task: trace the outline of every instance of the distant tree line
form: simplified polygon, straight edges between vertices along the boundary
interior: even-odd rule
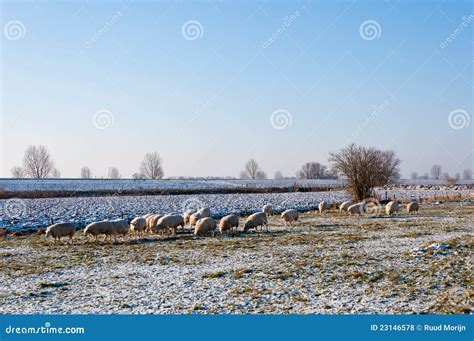
[[[29,146],[26,150],[23,158],[22,167],[18,166],[14,166],[11,170],[12,178],[23,178],[27,177],[32,178],[60,178],[61,174],[59,170],[55,168],[55,164],[49,152],[45,146],[41,145],[37,146]],[[164,175],[161,159],[157,152],[154,152],[146,154],[140,165],[139,172],[133,175],[134,178],[149,179],[161,179]],[[113,179],[117,179],[121,178],[120,170],[116,167],[110,167],[107,174],[107,178]],[[83,166],[80,171],[80,178],[85,179],[89,179],[93,177],[91,169],[87,166]]]
[[[421,179],[446,180],[450,181],[457,180],[461,179],[461,173],[455,173],[454,176],[450,176],[450,174],[446,172],[443,173],[441,165],[435,164],[430,168],[430,174],[426,173],[423,175],[419,176],[417,172],[412,172],[410,176],[412,180],[413,179]],[[467,180],[472,180],[472,170],[469,168],[465,168],[462,173],[462,179]]]
[[[318,162],[313,161],[305,163],[296,173],[296,177],[302,179],[333,179],[342,178],[346,180],[350,192],[355,199],[365,198],[373,194],[373,189],[378,186],[382,186],[392,180],[399,178],[399,165],[400,161],[395,155],[393,151],[384,151],[352,144],[337,153],[331,153],[329,160],[332,167],[330,168]],[[25,151],[21,167],[15,165],[11,170],[12,178],[60,178],[62,173],[57,169],[49,152],[44,145],[30,146]],[[140,164],[139,171],[133,174],[133,179],[161,179],[164,175],[161,158],[157,151],[146,154]],[[442,179],[454,183],[462,177],[458,172],[452,177],[447,173],[443,173],[441,165],[436,164],[431,167],[430,174],[426,173],[420,176],[415,172],[411,173],[411,179],[430,179],[438,180]],[[238,176],[242,179],[251,179],[258,180],[267,179],[267,174],[260,167],[255,159],[249,159]],[[122,177],[117,167],[109,167],[107,175],[108,179],[118,179]],[[85,166],[80,169],[80,178],[87,179],[94,177],[89,167]],[[463,169],[462,178],[466,180],[472,180],[472,169]],[[275,179],[292,178],[283,176],[282,171],[276,171],[274,175]],[[235,179],[231,176],[226,179]]]

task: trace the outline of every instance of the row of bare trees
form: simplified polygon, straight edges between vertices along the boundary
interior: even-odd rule
[[[413,179],[426,179],[441,180],[439,179],[446,180],[457,180],[461,179],[461,173],[456,173],[452,177],[448,172],[443,173],[441,165],[436,165],[431,166],[430,175],[426,172],[424,175],[420,175],[416,172],[412,172],[410,176],[412,180]],[[463,170],[462,178],[465,180],[471,180],[473,175],[471,168],[467,168]]]
[[[399,167],[400,161],[392,150],[385,151],[352,144],[337,153],[331,153],[329,160],[333,166],[329,173],[327,167],[315,162],[309,162],[303,165],[300,171],[297,172],[297,176],[303,179],[316,179],[340,176],[346,180],[347,188],[349,192],[354,200],[361,200],[373,196],[375,187],[386,185],[389,182],[399,178]],[[260,168],[257,162],[253,158],[246,163],[244,170],[240,173],[240,177],[244,179],[262,179],[266,178],[266,174]],[[280,171],[274,174],[276,179],[283,177]]]
[[[15,166],[11,169],[12,177],[17,178],[23,178],[27,177],[34,178],[60,178],[60,172],[55,166],[51,156],[49,152],[45,146],[40,145],[38,146],[29,146],[26,150],[24,155],[22,167],[18,166]],[[151,179],[161,179],[164,175],[161,158],[157,152],[153,152],[151,153],[147,153],[141,163],[139,173],[134,173],[134,178]],[[118,168],[114,167],[110,167],[108,171],[108,178],[113,179],[117,179],[122,178]],[[80,177],[84,179],[92,178],[92,172],[90,168],[85,166],[80,169]]]

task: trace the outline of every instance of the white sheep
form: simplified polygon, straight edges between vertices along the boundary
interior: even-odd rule
[[[200,214],[201,218],[209,217],[211,216],[211,212],[209,208],[202,208],[197,211]]]
[[[219,223],[219,229],[221,233],[221,234],[226,231],[235,229],[238,230],[239,220],[238,216],[234,215],[233,213],[222,218]]]
[[[109,231],[107,234],[111,241],[113,236],[115,243],[116,241],[116,235],[121,235],[124,239],[127,234],[128,234],[129,230],[129,224],[123,219],[118,219],[114,220],[109,220],[110,224]]]
[[[185,225],[189,224],[191,215],[195,213],[197,211],[190,209],[192,210],[187,210],[187,211],[183,213],[183,220],[184,218]]]
[[[353,201],[346,201],[342,203],[339,208],[340,212],[347,211],[350,206],[351,206],[352,202]]]
[[[267,204],[263,206],[262,211],[263,212],[267,214],[267,216],[269,216],[273,215],[273,209],[271,205]]]
[[[413,212],[415,212],[417,213],[419,209],[419,206],[417,202],[411,202],[407,204],[407,213],[409,214]]]
[[[169,231],[171,235],[175,235],[177,230],[178,226],[180,226],[184,228],[184,218],[180,215],[173,215],[169,214],[171,215],[166,215],[160,218],[157,223],[155,227],[155,232],[160,232],[164,234],[168,234]]]
[[[62,237],[68,237],[72,245],[73,241],[73,237],[76,231],[76,226],[72,223],[59,223],[49,226],[46,230],[46,238],[50,237],[54,238],[55,243],[59,241],[60,242]]]
[[[325,201],[321,201],[318,206],[320,214],[321,213],[322,213],[327,210],[329,209],[328,205]]]
[[[88,236],[91,235],[95,237],[94,242],[96,242],[99,235],[105,235],[105,238],[107,238],[107,235],[110,234],[111,229],[111,225],[110,221],[98,221],[100,222],[95,222],[88,224],[84,230],[84,236]]]
[[[249,216],[244,224],[244,232],[248,231],[250,229],[258,229],[259,225],[263,231],[264,227],[268,232],[268,222],[267,218],[266,213],[262,212],[258,212]]]
[[[285,210],[281,215],[281,217],[285,222],[285,227],[288,223],[291,227],[292,225],[292,223],[297,221],[299,217],[299,213],[297,210],[293,209],[287,209],[289,210]]]
[[[199,236],[208,235],[206,234],[212,233],[212,235],[214,235],[216,227],[216,220],[210,217],[204,217],[206,218],[199,219],[196,224],[194,232],[194,235]]]
[[[198,220],[204,218],[199,211],[192,214],[189,219],[189,223],[191,226],[195,226]]]
[[[399,208],[398,202],[396,201],[390,201],[386,206],[386,214],[390,216],[397,212],[398,212]]]
[[[142,234],[146,227],[146,218],[144,217],[135,217],[130,223],[130,230],[131,232],[136,234],[137,236],[137,238],[142,236]]]
[[[362,215],[365,211],[365,203],[357,203],[352,205],[347,208],[347,212],[352,216],[352,214],[357,214],[358,216]]]
[[[158,214],[151,214],[145,218],[146,220],[146,227],[145,231],[148,233],[153,233],[156,227],[156,225],[158,221],[162,216]]]

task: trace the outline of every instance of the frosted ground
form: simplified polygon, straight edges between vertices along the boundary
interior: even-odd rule
[[[144,240],[94,244],[87,243],[79,232],[74,246],[54,245],[42,235],[10,236],[0,241],[0,313],[58,313],[101,314],[112,313],[127,314],[148,313],[173,314],[178,313],[195,314],[255,313],[284,314],[302,313],[351,314],[473,313],[469,290],[472,280],[472,266],[470,262],[474,245],[473,229],[474,203],[425,203],[417,215],[408,216],[403,212],[391,219],[383,215],[353,218],[334,212],[321,215],[315,211],[302,214],[300,223],[293,227],[285,227],[277,216],[270,217],[270,233],[247,233],[214,238],[210,237],[198,238],[183,232],[172,238],[149,236]]]
[[[179,180],[175,179],[157,180],[143,180],[121,179],[116,180],[106,179],[0,179],[0,190],[11,191],[55,190],[58,191],[65,190],[82,191],[115,190],[140,190],[153,189],[160,190],[185,189],[200,190],[210,189],[247,188],[283,188],[298,187],[302,188],[309,187],[324,187],[331,188],[340,186],[343,182],[339,180],[313,179],[312,180],[296,179],[240,180],[242,179],[208,180]],[[424,185],[441,186],[445,184],[445,180],[400,180],[398,183],[406,185]],[[474,184],[474,180],[459,180],[458,184]]]
[[[161,214],[174,213],[181,213],[190,208],[209,207],[216,218],[229,213],[235,213],[239,215],[246,215],[261,210],[264,204],[272,204],[276,212],[280,212],[286,209],[293,208],[303,211],[316,208],[319,202],[324,200],[329,203],[341,202],[348,199],[347,192],[339,190],[332,191],[312,192],[237,194],[164,195],[146,196],[115,196],[89,197],[26,199],[16,199],[0,200],[0,223],[4,229],[34,229],[49,225],[52,218],[54,222],[66,221],[77,223],[78,227],[82,227],[91,222],[105,219],[122,218],[131,218],[153,212]],[[466,197],[473,191],[466,188],[457,190],[449,189],[443,190],[419,189],[419,190],[399,188],[387,190],[380,189],[377,194],[383,197],[387,194],[390,199],[407,200],[449,195],[453,196],[460,195]]]

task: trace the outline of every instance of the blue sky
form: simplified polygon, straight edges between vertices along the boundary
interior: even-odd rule
[[[352,142],[394,150],[401,160],[402,175],[406,177],[413,171],[423,174],[435,163],[441,164],[444,170],[454,173],[473,166],[473,109],[472,56],[474,15],[470,1],[303,1],[210,1],[188,2],[154,1],[81,1],[64,2],[34,1],[28,2],[2,1],[1,21],[3,32],[1,43],[2,148],[1,177],[10,177],[10,168],[21,163],[24,150],[31,144],[43,144],[48,147],[63,177],[77,177],[82,165],[88,165],[95,176],[105,176],[109,166],[117,166],[125,178],[137,171],[145,153],[158,150],[163,160],[165,176],[237,176],[247,159],[254,157],[271,178],[276,170],[291,176],[307,161],[327,162],[329,152],[334,152]],[[93,114],[101,110],[113,117],[113,124],[98,130]],[[197,37],[183,33],[183,25],[191,20],[197,23]],[[270,120],[276,110],[292,122],[281,126]],[[7,30],[12,21],[21,23],[19,38]]]

